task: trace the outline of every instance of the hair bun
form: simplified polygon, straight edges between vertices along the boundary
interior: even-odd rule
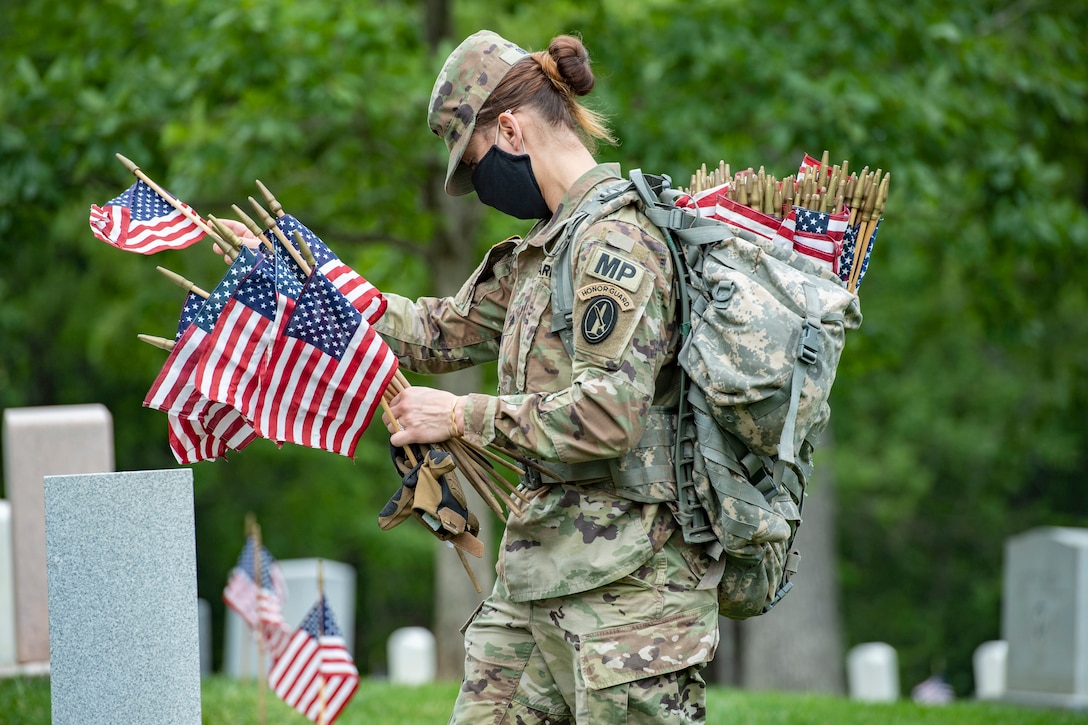
[[[562,35],[554,38],[549,45],[548,53],[555,62],[559,74],[575,95],[580,96],[586,95],[593,89],[595,82],[590,66],[588,53],[580,39],[574,36]]]

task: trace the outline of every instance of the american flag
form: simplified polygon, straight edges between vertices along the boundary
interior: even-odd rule
[[[256,370],[255,392],[244,400],[241,412],[249,420],[254,421],[254,427],[259,431],[268,426],[259,420],[270,413],[269,409],[263,408],[260,392],[270,371],[268,365],[272,342],[282,335],[307,278],[306,275],[270,230],[266,234],[273,246],[274,252],[274,284],[276,304],[272,326],[265,333],[264,346]]]
[[[227,273],[202,305],[190,324],[183,319],[190,310],[188,298],[179,323],[180,335],[143,402],[144,407],[160,410],[171,416],[200,422],[200,426],[172,426],[171,448],[179,462],[192,462],[194,456],[206,451],[218,452],[213,458],[222,455],[222,448],[214,441],[201,441],[202,436],[213,435],[224,439],[226,446],[237,450],[249,444],[255,437],[255,431],[236,409],[210,400],[200,394],[195,385],[195,372],[209,334],[240,279],[251,269],[257,258],[246,249],[232,264]]]
[[[190,291],[187,295],[178,320],[177,330],[174,338],[175,342],[179,339],[186,329],[194,322],[196,317],[204,303],[205,299],[195,291]]]
[[[317,263],[317,270],[331,281],[336,288],[345,296],[355,309],[361,313],[368,323],[372,324],[378,320],[386,309],[386,301],[379,290],[337,257],[323,241],[291,215],[285,215],[278,218],[276,223],[288,239],[294,240],[294,232],[298,231],[311,250]]]
[[[240,411],[250,408],[259,386],[258,372],[270,340],[276,307],[275,280],[275,264],[263,256],[242,280],[224,308],[211,332],[196,370],[196,389],[210,400],[228,405]]]
[[[223,594],[225,604],[239,614],[251,628],[256,628],[263,622],[282,621],[281,607],[287,596],[286,582],[277,562],[262,544],[260,550],[261,584],[258,588],[255,577],[255,563],[256,538],[249,534],[236,565],[232,570]],[[263,601],[260,595],[264,594]]]
[[[341,631],[323,595],[306,616],[281,655],[274,663],[269,675],[269,684],[281,699],[313,722],[331,725],[357,690],[359,676]]]
[[[860,225],[854,225],[847,228],[844,235],[842,252],[840,257],[839,270],[839,277],[844,282],[848,281],[852,270],[856,253],[856,246],[857,236]]]
[[[794,206],[783,221],[772,241],[779,245],[810,257],[822,263],[837,274],[839,270],[839,262],[849,217],[846,213],[832,214]]]
[[[273,340],[258,405],[260,413],[253,418],[256,430],[262,437],[330,451],[352,457],[359,438],[369,423],[385,389],[397,369],[395,356],[364,318],[325,276],[315,271],[299,296],[280,335]]]
[[[807,168],[811,168],[818,171],[821,161],[805,153],[802,162],[800,163],[798,173],[796,177],[796,181],[803,181]],[[829,178],[832,169],[828,168],[824,170]]]
[[[97,238],[122,250],[144,254],[152,254],[170,249],[181,249],[189,246],[203,238],[205,234],[201,227],[176,208],[143,181],[139,180],[124,192],[101,207],[92,204],[89,219],[91,230]],[[187,205],[177,202],[189,210]]]
[[[718,194],[715,209],[711,217],[725,222],[733,226],[750,232],[761,238],[768,240],[773,238],[780,224],[779,220],[730,199],[725,194]]]

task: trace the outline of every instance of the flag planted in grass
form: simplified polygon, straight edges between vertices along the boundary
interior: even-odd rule
[[[278,614],[278,610],[287,597],[286,582],[277,562],[263,545],[259,545],[253,535],[248,535],[236,565],[232,570],[223,593],[223,600],[226,605],[240,615],[251,628],[256,628],[262,620],[272,621]],[[257,584],[257,557],[258,545],[260,554],[260,585]],[[262,599],[261,592],[266,593]]]
[[[340,629],[323,594],[309,612],[280,655],[275,661],[269,675],[269,684],[279,697],[313,722],[330,725],[335,721],[358,687],[359,676]]]

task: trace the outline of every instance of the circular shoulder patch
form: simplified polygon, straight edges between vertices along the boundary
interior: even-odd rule
[[[602,342],[614,331],[619,315],[618,303],[613,298],[601,295],[590,300],[582,317],[581,324],[581,333],[584,340],[590,344],[597,344]]]

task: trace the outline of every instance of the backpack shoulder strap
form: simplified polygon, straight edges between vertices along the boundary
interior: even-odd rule
[[[568,355],[573,356],[573,309],[574,299],[572,253],[581,231],[597,221],[638,200],[630,182],[622,181],[601,188],[567,223],[562,238],[557,244],[552,266],[551,284],[552,317],[551,332],[559,334]]]

